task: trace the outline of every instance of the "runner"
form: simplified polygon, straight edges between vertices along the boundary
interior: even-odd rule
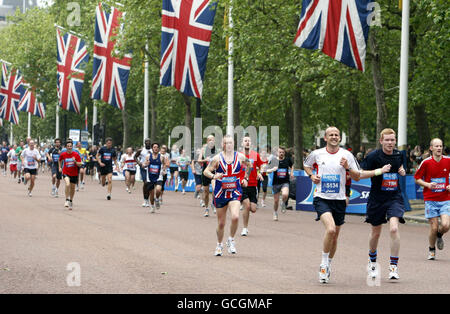
[[[280,192],[282,197],[281,200],[281,209],[283,213],[286,211],[286,203],[288,199],[289,195],[289,186],[290,178],[294,179],[293,167],[293,163],[291,159],[286,156],[286,149],[280,146],[278,149],[278,157],[272,159],[272,164],[275,166],[267,170],[267,173],[274,173],[273,176],[272,191],[274,199],[274,207],[273,220],[278,222],[278,209],[280,201]]]
[[[145,207],[151,207],[151,213],[155,213],[155,204],[157,209],[161,208],[160,207],[160,202],[159,198],[161,194],[162,186],[162,181],[161,170],[166,167],[166,160],[159,152],[160,147],[158,143],[152,143],[152,153],[146,156],[146,161],[143,163],[147,170],[146,181],[144,185],[144,198],[146,205]],[[155,193],[156,195],[156,201],[155,198]],[[150,205],[149,202],[149,197],[150,199]]]
[[[22,141],[20,141],[15,153],[18,159],[17,167],[18,173],[18,184],[21,184],[19,183],[24,182],[23,171],[21,156],[21,154],[24,149],[24,142]]]
[[[241,153],[249,160],[250,168],[250,174],[248,178],[247,186],[242,188],[242,192],[243,192],[241,200],[243,207],[243,228],[240,236],[248,236],[248,226],[249,222],[250,212],[256,213],[257,209],[258,195],[257,189],[258,181],[262,182],[264,180],[263,176],[259,173],[263,163],[259,155],[255,150],[251,150],[251,139],[249,136],[245,136],[242,141],[242,145],[245,150]]]
[[[32,191],[34,187],[40,159],[40,153],[35,147],[34,141],[30,140],[28,144],[30,146],[24,150],[21,154],[22,165],[23,165],[25,176],[25,184],[27,184],[30,180],[30,184],[28,188],[28,196],[31,197],[32,195]]]
[[[106,179],[107,181],[107,200],[111,200],[112,185],[113,165],[113,161],[118,169],[117,159],[117,155],[115,150],[112,146],[112,139],[110,138],[105,139],[106,145],[101,148],[98,152],[96,158],[98,160],[100,168],[101,182],[102,186],[106,186]]]
[[[267,174],[267,170],[269,161],[267,155],[267,150],[262,148],[260,156],[262,163],[261,167],[260,172],[262,176],[263,180],[258,180],[258,200],[261,193],[261,185],[262,187],[263,192],[262,194],[261,207],[266,207],[265,201],[267,194],[268,181],[269,179]]]
[[[143,182],[143,188],[144,202],[141,207],[149,207],[148,198],[149,197],[146,198],[147,193],[146,190],[145,182],[147,181],[147,172],[146,167],[144,164],[147,158],[147,157],[151,152],[151,140],[147,137],[144,141],[144,147],[136,152],[135,157],[135,159],[140,168],[140,172],[141,178]]]
[[[228,251],[231,254],[236,254],[235,242],[234,239],[238,226],[240,207],[240,203],[242,195],[241,181],[240,180],[242,166],[246,165],[246,171],[242,182],[242,186],[247,186],[251,170],[251,165],[248,159],[242,154],[234,151],[234,141],[232,136],[226,135],[223,139],[222,147],[223,152],[213,157],[210,163],[204,172],[205,177],[216,180],[214,191],[214,202],[217,209],[218,226],[217,229],[217,244],[215,252],[215,256],[223,256],[223,245],[224,231],[226,222],[227,210],[230,209],[231,219],[230,234],[227,241]]]
[[[15,180],[17,177],[18,171],[17,166],[18,162],[18,158],[16,154],[17,145],[13,145],[13,146],[10,150],[7,155],[10,167],[10,171],[11,175]]]
[[[190,157],[186,155],[185,151],[182,147],[180,150],[180,155],[177,160],[177,164],[179,168],[179,175],[181,179],[182,183],[182,193],[184,196],[185,192],[185,188],[187,184],[189,177],[189,171]]]
[[[133,149],[132,147],[128,147],[126,151],[126,154],[123,154],[121,158],[121,172],[124,172],[126,188],[126,191],[130,194],[131,194],[131,190],[135,183],[136,167],[135,152],[134,154]]]
[[[167,169],[169,168],[170,162],[170,154],[168,153],[167,152],[168,149],[166,145],[162,145],[161,147],[160,154],[164,157],[165,163],[166,163],[161,172],[162,178],[162,185],[160,199],[160,203],[162,206],[163,201],[163,197],[167,180]]]
[[[375,279],[379,272],[377,262],[377,247],[383,224],[389,221],[390,231],[390,254],[389,279],[399,279],[398,269],[398,265],[400,245],[399,223],[405,223],[403,216],[405,210],[400,188],[398,175],[405,176],[406,172],[403,166],[405,159],[401,153],[395,149],[396,141],[396,134],[394,130],[390,129],[384,129],[380,134],[380,139],[381,149],[374,150],[368,155],[361,165],[364,170],[373,170],[388,164],[391,166],[390,172],[381,174],[377,171],[378,176],[371,178],[371,189],[367,205],[366,222],[372,224],[369,243],[369,256],[368,275]]]
[[[174,184],[175,190],[176,193],[178,191],[179,183],[178,179],[179,173],[177,162],[177,161],[179,157],[180,156],[179,151],[176,145],[173,145],[170,154],[170,173],[171,177],[170,180],[170,184]]]
[[[52,190],[51,195],[55,197],[56,199],[58,196],[58,192],[62,175],[59,169],[59,165],[58,163],[61,152],[61,141],[58,137],[54,141],[54,146],[48,151],[47,158],[50,164],[51,164],[52,182]]]
[[[202,149],[200,148],[198,149],[197,149],[194,155],[194,159],[192,160],[191,165],[192,172],[194,176],[195,182],[195,189],[194,198],[199,199],[202,188],[202,179],[203,163],[199,160],[202,160]],[[200,200],[202,207],[202,204],[203,200]]]
[[[3,141],[1,146],[0,153],[0,164],[2,171],[3,176],[6,176],[7,170],[8,152],[9,154],[10,149],[5,141]]]
[[[73,202],[76,186],[78,183],[79,168],[83,165],[82,159],[78,153],[72,150],[73,148],[73,142],[69,140],[66,144],[66,151],[62,152],[59,157],[58,162],[59,172],[63,174],[63,176],[65,183],[65,192],[66,200],[64,206],[70,210],[74,209],[73,208]]]
[[[214,188],[214,181],[208,177],[203,174],[210,162],[217,153],[215,145],[215,138],[212,134],[207,137],[207,142],[204,146],[202,150],[202,159],[203,160],[199,161],[203,163],[202,180],[203,195],[202,196],[203,201],[201,204],[202,207],[205,207],[204,217],[209,217],[209,201],[210,185]],[[215,214],[216,210],[214,204],[210,204]]]
[[[330,127],[326,129],[324,139],[327,147],[315,150],[307,157],[304,163],[304,168],[306,173],[317,186],[314,192],[314,208],[317,213],[317,221],[321,221],[325,228],[325,232],[322,253],[322,259],[319,272],[319,283],[328,283],[331,275],[331,262],[336,252],[338,239],[341,227],[345,222],[346,199],[345,188],[347,170],[352,179],[358,181],[362,178],[366,178],[382,172],[387,172],[391,166],[386,166],[382,169],[377,169],[377,171],[372,171],[360,172],[359,166],[354,157],[349,151],[339,147],[341,139],[339,130],[335,127]]]
[[[77,183],[77,190],[75,191],[78,191],[78,186],[80,185],[81,190],[84,190],[85,186],[85,176],[86,172],[88,155],[88,151],[83,147],[81,142],[77,142],[76,147],[76,151],[79,153],[82,163],[81,167],[79,169],[79,180],[80,184]]]
[[[45,171],[46,165],[45,166],[46,160],[46,154],[45,149],[42,145],[39,150],[40,154],[40,168],[42,173],[46,172]]]
[[[89,173],[91,177],[91,183],[94,179],[94,177],[97,173],[98,165],[98,163],[96,159],[97,151],[97,147],[94,145],[90,148],[89,153]]]
[[[436,138],[431,141],[430,146],[431,156],[423,161],[417,170],[414,176],[416,183],[424,187],[423,193],[425,204],[425,216],[429,221],[430,225],[429,242],[429,249],[428,260],[435,260],[436,254],[436,245],[441,251],[444,247],[443,235],[449,231],[450,221],[450,186],[449,182],[450,166],[450,157],[443,156],[443,143],[441,139]],[[439,226],[439,216],[442,223]]]

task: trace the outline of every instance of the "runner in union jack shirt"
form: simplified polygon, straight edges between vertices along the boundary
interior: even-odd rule
[[[216,180],[214,191],[214,202],[217,212],[218,222],[217,235],[218,241],[215,253],[216,256],[222,256],[224,231],[225,227],[227,210],[229,207],[232,217],[232,222],[230,228],[230,235],[227,241],[228,252],[235,255],[236,251],[234,240],[238,225],[240,206],[240,202],[242,195],[242,188],[247,186],[251,170],[251,162],[242,154],[234,151],[234,141],[232,136],[226,135],[223,139],[223,152],[215,156],[205,170],[204,175],[208,178]],[[246,166],[245,175],[241,183],[241,167]],[[211,173],[215,170],[215,174]]]

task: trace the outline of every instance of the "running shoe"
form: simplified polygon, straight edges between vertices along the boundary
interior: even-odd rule
[[[222,243],[218,243],[216,248],[215,250],[215,254],[213,255],[218,256],[222,256],[223,254],[223,245]]]
[[[156,209],[159,210],[160,208],[160,200],[158,199],[155,200]]]
[[[209,210],[210,209],[206,208],[204,213],[204,217],[209,217]]]
[[[149,205],[150,207],[150,213],[155,213],[156,212],[155,207],[154,205]]]
[[[441,237],[437,237],[437,240],[436,245],[439,250],[443,250],[444,246],[444,242],[442,236]]]
[[[148,200],[144,200],[143,204],[142,202],[142,207],[148,207]]]
[[[371,262],[369,259],[368,268],[367,266],[368,275],[370,278],[375,279],[379,276],[378,266],[376,262]]]
[[[76,192],[79,192],[79,186],[77,184],[76,188]]]
[[[183,188],[182,193],[182,195],[185,195],[185,190]]]
[[[54,197],[55,195],[55,189],[56,188],[52,187],[51,196]]]
[[[285,202],[281,201],[281,212],[284,213],[286,212],[286,206]]]
[[[28,197],[32,197],[32,195],[31,191],[28,190]]]
[[[389,268],[389,279],[391,280],[393,279],[398,280],[400,278],[398,273],[398,269],[397,265],[390,265]]]
[[[237,252],[235,246],[235,244],[234,239],[230,238],[227,241],[228,253],[232,254],[236,254]]]
[[[107,196],[107,200],[111,200],[111,195],[109,193]]]
[[[278,221],[278,214],[279,213],[275,212],[273,214],[273,219],[274,221]]]
[[[70,204],[70,201],[68,200],[66,200],[64,206],[65,208],[69,208]]]
[[[266,207],[266,205],[264,201],[261,202],[261,207],[264,207],[262,208]]]
[[[130,191],[128,187],[126,188],[126,192],[130,193]]]
[[[201,207],[205,207],[205,202],[202,200],[200,200],[200,205]]]
[[[322,264],[320,265],[319,274],[319,282],[325,284],[323,283],[328,283],[330,278],[330,269],[328,265]]]
[[[435,250],[429,250],[428,257],[427,259],[430,260],[435,260],[436,256]]]
[[[248,228],[243,228],[241,234],[241,236],[248,236]]]
[[[59,197],[58,193],[58,189],[56,189],[55,192],[55,198],[58,198]]]
[[[69,210],[72,210],[73,208],[73,202],[71,201],[69,201]]]

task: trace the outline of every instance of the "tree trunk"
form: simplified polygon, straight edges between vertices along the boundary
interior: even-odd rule
[[[427,117],[427,114],[425,110],[425,105],[423,104],[416,104],[414,107],[415,118],[416,130],[418,138],[418,143],[421,147],[423,151],[427,150],[431,139],[430,134]]]
[[[350,103],[349,126],[349,136],[350,140],[349,143],[352,149],[353,154],[356,155],[360,150],[361,143],[360,128],[360,105],[357,93],[352,91],[350,98]]]
[[[377,116],[377,131],[376,138],[377,148],[380,148],[379,138],[380,136],[380,132],[386,127],[387,115],[387,110],[386,106],[385,97],[384,81],[381,69],[381,59],[379,50],[377,45],[376,38],[376,33],[375,29],[371,31],[369,38],[369,44],[372,54],[372,61],[373,79],[375,91],[376,98]]]
[[[182,94],[185,105],[185,110],[186,108],[185,115],[185,126],[190,129],[191,129],[192,121],[191,102],[191,101],[190,97],[184,94]]]
[[[294,128],[294,113],[293,106],[294,100],[294,96],[292,93],[292,103],[288,105],[288,107],[286,113],[286,119],[287,139],[287,146],[289,147],[293,147],[294,145],[294,139],[295,135]]]
[[[151,86],[151,89],[149,94],[150,106],[150,112],[151,116],[150,125],[150,139],[152,143],[156,142],[157,134],[157,124],[156,122],[157,118],[156,113],[156,107],[157,105],[156,100],[158,84],[157,86],[156,84]]]
[[[126,110],[126,105],[122,111],[123,132],[123,136],[122,149],[124,150],[128,147],[129,127],[128,118],[128,114]]]
[[[292,92],[293,126],[294,155],[294,169],[298,170],[303,168],[303,141],[302,118],[302,104],[301,85],[295,84],[296,88]]]

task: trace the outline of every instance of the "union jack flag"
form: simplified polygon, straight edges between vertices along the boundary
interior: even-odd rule
[[[96,13],[95,36],[94,51],[93,74],[92,91],[91,98],[101,100],[108,103],[117,108],[123,110],[125,105],[125,98],[132,57],[129,53],[120,59],[113,56],[115,48],[116,40],[111,38],[117,35],[117,31],[120,27],[119,20],[124,14],[112,6],[111,13],[104,12],[101,3],[97,6]]]
[[[162,19],[162,32],[161,53],[160,76],[160,84],[164,86],[173,86],[180,91],[187,95],[201,98],[203,87],[203,83],[214,20],[217,4],[208,0],[163,0]]]
[[[57,28],[57,88],[59,104],[64,110],[80,113],[80,105],[85,73],[84,69],[89,59],[85,43],[83,40],[67,32],[63,37],[61,31]]]
[[[369,29],[367,18],[370,13],[367,8],[368,4],[373,0],[303,0],[301,17],[296,36],[294,42],[296,46],[309,49],[317,49],[322,51],[329,56],[351,67],[356,68],[363,72],[365,68],[366,45]]]
[[[8,74],[8,68],[6,64],[2,62],[2,77],[0,89],[0,118],[4,119],[14,124],[19,124],[19,115],[17,110],[19,102],[25,91],[23,84],[22,76],[18,70],[14,69]]]
[[[45,104],[41,102],[39,102],[36,96],[36,90],[34,87],[32,88],[27,84],[24,85],[27,89],[20,102],[18,106],[18,110],[21,111],[30,112],[30,113],[43,119],[45,118]]]

